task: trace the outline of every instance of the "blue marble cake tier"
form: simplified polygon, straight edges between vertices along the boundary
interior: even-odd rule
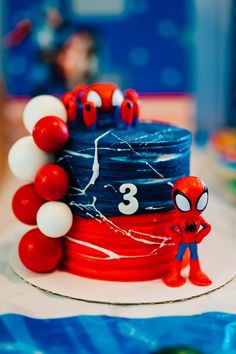
[[[68,172],[70,179],[70,190],[65,200],[71,208],[74,214],[87,218],[97,216],[105,217],[148,213],[165,212],[172,209],[172,199],[171,195],[172,187],[176,180],[189,174],[191,137],[191,133],[184,129],[160,123],[140,123],[137,127],[126,129],[111,129],[91,131],[81,130],[76,127],[70,127],[70,138],[66,146],[56,154],[56,163],[60,165]]]

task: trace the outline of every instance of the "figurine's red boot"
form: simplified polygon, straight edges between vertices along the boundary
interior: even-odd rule
[[[189,279],[192,284],[199,286],[208,286],[212,284],[212,282],[205,273],[202,272],[200,265],[199,260],[190,260],[190,270]]]
[[[179,260],[175,260],[172,269],[167,275],[163,277],[162,282],[163,280],[164,284],[170,287],[178,287],[183,285],[186,281],[186,279],[185,278],[181,276],[182,263],[183,262]]]

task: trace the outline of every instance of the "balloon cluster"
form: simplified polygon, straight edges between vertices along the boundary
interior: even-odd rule
[[[26,106],[23,113],[23,121],[26,129],[31,134],[18,140],[12,147],[9,153],[8,159],[10,168],[14,175],[27,183],[16,192],[13,198],[12,206],[15,216],[24,223],[30,225],[37,225],[37,227],[26,233],[21,240],[19,246],[19,255],[24,265],[32,271],[41,272],[47,272],[55,269],[61,260],[62,252],[62,242],[60,238],[68,232],[72,225],[73,219],[73,215],[69,207],[60,200],[68,193],[69,187],[69,179],[65,170],[59,166],[53,163],[54,156],[53,153],[61,149],[66,143],[69,137],[69,133],[67,125],[67,113],[65,108],[61,101],[54,96],[46,95],[42,95],[34,98],[29,101]]]

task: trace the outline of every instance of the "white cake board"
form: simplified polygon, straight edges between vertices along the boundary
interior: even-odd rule
[[[113,304],[148,304],[172,302],[194,298],[213,291],[225,285],[235,277],[236,273],[236,259],[235,254],[236,242],[236,238],[225,235],[220,235],[213,231],[211,235],[200,247],[200,257],[203,269],[213,282],[211,286],[204,287],[194,286],[188,281],[182,287],[174,288],[170,288],[164,285],[160,280],[141,282],[124,283],[116,282],[98,281],[76,276],[63,271],[57,271],[45,274],[37,274],[30,271],[24,267],[18,256],[17,249],[13,252],[10,262],[12,268],[19,276],[27,282],[39,288],[52,293],[66,297],[91,302]],[[185,272],[187,275],[187,268]]]

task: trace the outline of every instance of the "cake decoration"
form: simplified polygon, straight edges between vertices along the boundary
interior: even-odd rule
[[[32,133],[34,127],[37,122],[42,118],[46,116],[50,116],[51,115],[59,118],[66,123],[67,119],[67,113],[65,108],[61,101],[57,98],[53,96],[49,95],[40,95],[31,99],[26,105],[23,114],[23,122],[25,127],[29,133]]]
[[[73,220],[73,216],[71,211],[69,207],[65,203],[58,201],[48,202],[43,204],[39,209],[37,215],[37,225],[42,233],[49,237],[55,237],[55,238],[64,236],[70,229],[72,225]]]
[[[61,239],[57,238],[51,238],[44,235],[38,228],[34,228],[26,233],[21,240],[19,244],[18,250],[20,258],[25,266],[30,270],[34,272],[41,273],[49,272],[55,269],[58,265],[61,259],[62,255],[62,244]]]
[[[138,200],[134,197],[137,193],[137,187],[133,184],[129,183],[125,183],[120,186],[119,190],[123,195],[124,202],[122,202],[118,204],[118,208],[121,213],[127,215],[131,215],[135,213],[138,210],[139,206]],[[128,202],[125,203],[125,200],[126,201]]]
[[[187,130],[166,124],[148,122],[139,124],[139,96],[134,90],[126,90],[124,95],[115,84],[105,83],[98,83],[88,86],[77,86],[71,93],[67,92],[61,100],[66,107],[61,108],[61,102],[49,96],[34,97],[27,105],[24,114],[25,124],[32,136],[22,139],[30,139],[33,151],[40,151],[45,160],[36,158],[34,152],[28,161],[33,161],[33,172],[24,174],[24,179],[33,183],[21,190],[20,198],[14,197],[14,212],[19,219],[38,227],[22,237],[19,248],[19,255],[23,264],[30,269],[40,272],[50,271],[57,267],[62,270],[84,277],[106,280],[127,282],[149,280],[161,278],[169,272],[175,260],[177,246],[166,232],[166,228],[171,219],[175,219],[178,212],[173,209],[172,194],[173,185],[178,179],[189,175],[191,133]],[[53,254],[53,239],[57,250],[52,262],[47,261],[46,254],[40,255],[50,238],[49,251]],[[34,206],[31,211],[25,212],[22,200],[27,199],[26,208]],[[45,264],[40,267],[39,261],[34,264],[34,258],[42,259]],[[14,153],[10,152],[8,162],[14,161]],[[9,163],[14,173],[16,169],[13,163]],[[61,246],[61,259],[58,251]]]
[[[81,127],[85,126],[91,129],[95,129],[97,127],[115,127],[128,125],[128,126],[136,124],[139,117],[139,100],[137,92],[135,90],[131,89],[126,90],[124,96],[116,84],[111,83],[97,83],[87,86],[79,85],[71,92],[65,93],[62,99],[67,109],[68,114],[68,118],[71,122],[77,119]]]
[[[36,216],[39,209],[44,203],[45,201],[39,196],[35,190],[33,182],[29,184],[25,185],[18,189],[18,190],[15,194],[12,201],[12,208],[14,213],[18,220],[28,225],[36,225]]]
[[[11,148],[8,156],[8,160],[9,166],[13,174],[18,178],[24,181],[33,182],[37,173],[40,168],[49,163],[53,162],[53,156],[46,153],[37,147],[33,140],[32,136],[27,136],[19,139]]]
[[[203,218],[201,214],[207,206],[208,200],[208,189],[204,182],[200,178],[192,176],[179,179],[173,187],[173,200],[177,213],[175,220],[171,220],[166,230],[167,235],[170,236],[178,247],[178,251],[172,268],[167,275],[163,278],[163,282],[167,285],[173,287],[181,286],[185,283],[186,279],[180,274],[183,266],[183,256],[188,248],[190,252],[190,269],[189,280],[194,284],[200,286],[207,286],[212,283],[208,276],[202,272],[198,256],[197,245],[208,235],[211,230],[211,226]]]
[[[34,127],[32,135],[35,143],[38,147],[44,151],[49,152],[54,152],[59,150],[64,147],[69,137],[69,133],[68,128],[65,122],[60,118],[53,116],[46,116],[38,121]]]
[[[35,178],[35,184],[34,182],[35,189],[39,196],[44,199],[50,201],[55,201],[61,199],[68,193],[69,189],[69,179],[67,174],[64,169],[59,166],[55,164],[47,164],[40,169],[37,174]]]

